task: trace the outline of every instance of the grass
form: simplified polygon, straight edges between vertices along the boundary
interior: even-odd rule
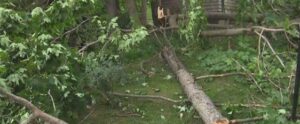
[[[158,95],[167,97],[178,100],[186,98],[179,83],[167,66],[158,56],[152,57],[159,49],[153,45],[149,45],[149,41],[140,45],[136,51],[126,54],[124,61],[128,63],[125,68],[129,78],[128,82],[124,84],[115,84],[113,88],[115,92],[145,95],[143,94],[152,95]],[[87,124],[139,124],[199,124],[200,120],[193,117],[195,111],[183,112],[183,116],[181,119],[179,110],[175,108],[175,104],[163,101],[145,99],[127,98],[113,97],[115,105],[107,105],[99,102],[94,108],[95,112],[87,119]],[[203,89],[212,100],[216,103],[250,103],[255,101],[261,99],[255,89],[250,89],[248,84],[235,80],[242,77],[225,77],[223,78],[200,80],[196,82],[203,87]],[[210,72],[202,72],[198,65],[198,61],[195,61],[195,55],[201,54],[201,49],[196,48],[198,53],[186,54],[178,51],[178,56],[187,67],[188,70],[193,73],[194,76],[199,76]],[[235,109],[229,106],[218,107],[222,111],[223,115],[229,118],[244,118],[254,116],[253,109],[251,108],[243,108]],[[143,65],[146,70],[156,72],[153,76],[149,77],[145,76],[140,70],[140,63],[145,60],[148,61]],[[136,113],[144,116],[141,117],[135,116],[129,116],[128,113]],[[183,103],[177,105],[184,106],[187,104]],[[179,46],[184,43],[175,44],[175,45]],[[120,117],[120,115],[125,116],[127,117]]]

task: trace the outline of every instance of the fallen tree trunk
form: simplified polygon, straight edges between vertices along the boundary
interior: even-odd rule
[[[164,47],[162,53],[163,56],[169,65],[172,70],[176,75],[189,99],[193,105],[193,106],[197,111],[201,117],[203,121],[207,124],[229,124],[229,122],[227,118],[223,117],[219,111],[216,108],[210,99],[204,92],[201,87],[196,85],[194,79],[191,75],[185,68],[184,66],[179,60],[176,56],[175,52],[169,47]]]

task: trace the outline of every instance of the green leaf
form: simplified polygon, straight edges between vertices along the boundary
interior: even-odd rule
[[[33,9],[31,13],[32,18],[33,17],[36,17],[41,15],[44,14],[43,9],[41,7],[37,7]]]
[[[4,35],[0,35],[0,45],[3,46],[8,46],[10,42],[9,37],[8,37]]]
[[[279,109],[278,112],[280,114],[286,114],[288,112],[284,109]]]
[[[84,96],[84,93],[76,93],[75,95],[81,98]]]
[[[6,80],[2,78],[0,78],[0,87],[5,88],[3,89],[8,89],[7,85],[6,84]]]

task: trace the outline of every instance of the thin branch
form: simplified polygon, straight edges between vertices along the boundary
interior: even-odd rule
[[[80,53],[81,53],[87,49],[89,47],[100,42],[101,41],[97,40],[92,42],[91,42],[82,47],[80,50],[77,51]]]
[[[118,113],[114,115],[120,117],[124,117],[135,116],[139,117],[143,116],[137,113],[126,113],[124,114]]]
[[[258,42],[258,50],[257,63],[258,70],[260,70],[260,63],[259,59],[260,61],[261,51],[261,37],[260,35]],[[264,29],[260,31],[262,32],[260,34],[262,35],[264,31]]]
[[[91,114],[95,112],[95,110],[93,108],[79,123],[80,124],[82,124]]]
[[[248,118],[242,119],[236,119],[230,120],[230,124],[236,124],[243,123],[247,123],[251,122],[264,120],[264,117],[261,116],[259,117]]]
[[[236,124],[247,123],[251,122],[264,120],[264,117],[255,117],[251,118],[239,119],[234,119],[229,121],[229,124]],[[194,116],[194,118],[198,118],[197,119],[201,117],[197,116]]]
[[[199,76],[195,78],[196,80],[208,78],[214,78],[223,77],[235,75],[248,75],[246,73],[238,72],[232,72],[234,73],[229,73],[219,74],[215,74],[209,75]]]
[[[150,58],[141,62],[140,65],[140,69],[143,73],[149,77],[153,76],[154,74],[155,73],[151,71],[147,71],[144,67],[144,64],[150,61],[155,58],[159,55],[161,54],[159,53],[157,53]]]
[[[219,36],[231,36],[243,34],[253,34],[253,31],[258,30],[264,30],[266,32],[284,32],[286,31],[282,28],[268,28],[260,26],[251,26],[253,27],[239,28],[223,29],[215,30],[203,31],[198,33],[198,36],[212,37]]]
[[[114,92],[110,92],[107,94],[110,94],[116,96],[128,97],[143,98],[154,99],[158,99],[174,103],[179,103],[183,101],[181,100],[176,100],[162,96],[150,95],[140,95],[126,94]]]
[[[109,31],[106,35],[107,37],[106,40],[105,38],[106,42],[101,49],[101,52],[103,52],[106,47],[111,40],[112,35],[114,31],[110,32]],[[89,47],[102,41],[99,40],[98,38],[98,40],[91,42],[82,47],[80,50],[77,51],[80,53],[81,53],[87,49]]]
[[[179,27],[160,27],[156,28],[149,30],[148,31],[149,34],[157,32],[165,31],[166,30],[179,29]],[[122,32],[129,33],[133,32],[133,30],[131,29],[121,29]]]
[[[66,122],[60,119],[46,113],[41,110],[30,102],[24,98],[20,97],[8,92],[4,89],[1,86],[0,88],[0,94],[1,94],[5,97],[6,97],[12,101],[17,103],[21,105],[26,107],[27,109],[31,110],[33,115],[31,116],[35,116],[42,119],[43,120],[52,124],[67,124]]]
[[[266,105],[258,104],[234,104],[220,103],[215,103],[216,106],[228,106],[241,107],[245,107],[249,108],[253,107],[258,108],[266,108],[267,106]]]
[[[287,33],[288,32],[284,32],[285,36],[287,40],[294,48],[298,49],[298,45],[297,45],[291,41]]]
[[[235,61],[246,73],[251,79],[257,87],[261,92],[262,94],[263,92],[262,88],[258,85],[258,83],[255,79],[251,73],[249,73],[249,71],[241,64],[237,61],[233,59],[233,61]]]
[[[48,95],[50,96],[52,103],[54,111],[56,111],[56,108],[54,100],[51,94],[51,92],[49,88]]]
[[[285,68],[285,66],[282,60],[277,54],[271,45],[268,39],[263,35],[262,35],[256,31],[253,31],[262,38],[264,39],[264,40],[267,44],[271,50],[272,52],[276,57],[282,66]]]
[[[87,19],[78,24],[77,26],[65,32],[59,36],[53,39],[52,42],[55,42],[62,37],[66,35],[71,33],[76,30],[82,25],[91,19],[89,18],[87,18]]]

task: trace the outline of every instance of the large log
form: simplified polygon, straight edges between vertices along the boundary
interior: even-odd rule
[[[179,60],[176,56],[175,52],[169,47],[164,47],[162,51],[162,54],[172,70],[176,75],[183,88],[184,91],[187,95],[193,106],[199,114],[204,122],[206,123],[204,124],[229,124],[229,122],[227,118],[223,117],[219,111],[217,110],[215,106],[210,99],[204,92],[200,86],[197,86],[193,77],[186,69],[185,67]]]

